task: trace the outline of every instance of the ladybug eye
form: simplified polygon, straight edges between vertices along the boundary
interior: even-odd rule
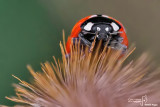
[[[100,27],[97,27],[97,31],[100,31],[101,30]]]
[[[108,32],[109,31],[109,27],[107,27],[104,29]]]

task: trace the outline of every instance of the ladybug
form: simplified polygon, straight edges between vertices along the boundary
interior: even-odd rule
[[[122,49],[124,53],[128,47],[128,41],[127,36],[125,30],[125,29],[121,23],[117,20],[111,17],[104,15],[90,15],[92,16],[88,16],[82,19],[76,23],[71,32],[71,34],[68,38],[68,40],[66,44],[66,49],[68,54],[70,53],[71,49],[71,45],[75,44],[75,41],[80,40],[80,44],[85,45],[83,46],[88,46],[90,47],[92,43],[95,39],[96,37],[96,42],[102,40],[102,44],[104,45],[108,44],[107,45],[114,49]]]

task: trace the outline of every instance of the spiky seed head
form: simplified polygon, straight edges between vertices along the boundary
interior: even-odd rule
[[[122,50],[113,50],[106,46],[102,51],[99,45],[94,51],[90,51],[89,48],[81,49],[84,48],[80,46],[80,44],[72,46],[71,50],[70,57],[66,57],[66,50],[62,44],[60,43],[61,50],[62,54],[62,61],[56,61],[55,57],[53,57],[54,63],[47,62],[43,64],[41,64],[43,72],[36,72],[29,66],[27,66],[30,72],[33,77],[33,81],[30,83],[25,82],[14,76],[16,78],[20,81],[20,84],[14,84],[15,89],[17,97],[6,97],[6,98],[24,106],[45,107],[136,107],[140,106],[140,103],[132,103],[127,100],[134,99],[139,99],[143,96],[147,94],[148,102],[155,103],[160,105],[160,91],[159,93],[160,86],[160,82],[158,78],[160,71],[159,69],[152,69],[151,63],[148,57],[145,53],[136,61],[132,61],[129,63],[124,65],[123,63],[130,54],[134,49],[129,50],[122,55]],[[62,43],[65,44],[65,42]]]

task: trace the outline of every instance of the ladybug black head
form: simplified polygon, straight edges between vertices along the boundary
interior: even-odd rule
[[[112,31],[113,33],[113,29],[109,24],[101,23],[96,23],[92,26],[91,31],[92,32],[96,33],[97,39],[99,40],[103,39],[101,40],[106,40],[110,34]]]

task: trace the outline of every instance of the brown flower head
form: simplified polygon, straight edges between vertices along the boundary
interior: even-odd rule
[[[99,45],[94,51],[90,51],[89,48],[81,49],[84,48],[80,46],[80,44],[72,46],[70,57],[66,57],[66,51],[60,42],[60,44],[62,55],[62,61],[57,60],[53,57],[55,61],[54,64],[47,62],[42,65],[42,72],[36,72],[29,66],[27,66],[30,72],[34,79],[30,84],[15,77],[20,81],[20,85],[14,84],[17,97],[7,97],[7,99],[11,100],[18,103],[22,106],[47,107],[137,107],[142,104],[155,104],[160,105],[160,91],[159,93],[160,86],[160,82],[158,78],[160,73],[160,69],[154,69],[151,64],[151,62],[148,57],[145,53],[136,61],[132,61],[128,64],[124,64],[125,59],[129,56],[133,49],[128,50],[123,56],[121,50],[113,50],[106,46],[102,51]],[[142,99],[143,96],[146,100],[139,102],[134,102],[133,99]],[[94,47],[94,43],[92,46]]]

